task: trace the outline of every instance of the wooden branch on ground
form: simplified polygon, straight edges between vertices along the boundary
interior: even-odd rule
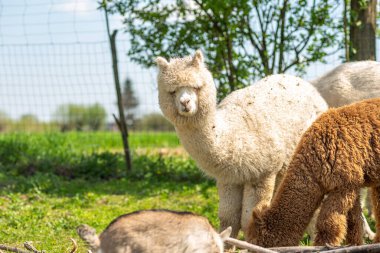
[[[243,241],[232,238],[229,238],[225,240],[226,243],[237,247],[242,249],[246,249],[253,252],[260,253],[277,253],[277,252],[281,253],[285,252],[290,253],[310,253],[314,252],[333,253],[365,253],[380,252],[380,243],[356,246],[347,246],[337,247],[329,245],[323,246],[305,246],[283,247],[269,248],[265,248]]]
[[[277,252],[269,249],[268,249],[252,244],[248,243],[244,241],[239,240],[232,238],[228,238],[224,241],[227,243],[234,246],[252,251],[259,253],[275,253]]]
[[[37,253],[46,253],[46,251],[42,250],[40,251],[35,248],[32,244],[32,242],[26,242],[25,241],[24,246],[27,250],[28,251],[14,247],[8,246],[1,244],[0,245],[0,253],[4,253],[2,250],[9,252],[20,253],[32,253],[30,252]],[[73,238],[70,238],[71,242],[73,243],[73,247],[70,253],[74,253],[77,251],[78,247],[77,243],[76,242]]]
[[[75,253],[77,251],[78,247],[77,242],[72,238],[70,238],[70,239],[73,244],[73,249],[69,252],[71,253]]]
[[[29,241],[25,242],[24,243],[24,247],[28,250],[35,253],[43,253],[46,251],[38,251],[32,244],[32,242],[27,242]]]
[[[372,244],[356,246],[350,246],[337,248],[332,250],[324,251],[326,253],[365,253],[376,252],[380,252],[380,243],[376,243],[378,244]]]
[[[0,250],[9,251],[7,252],[23,253],[30,253],[30,251],[26,251],[21,249],[19,249],[15,247],[8,246],[0,244]]]

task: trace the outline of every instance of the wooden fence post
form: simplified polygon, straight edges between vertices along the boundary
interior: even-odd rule
[[[106,6],[104,6],[105,16],[107,28],[107,32],[110,44],[114,80],[117,97],[117,102],[119,114],[119,119],[114,114],[113,116],[116,122],[121,133],[123,144],[125,159],[127,172],[132,170],[132,165],[129,145],[128,140],[128,129],[124,112],[122,104],[122,98],[120,84],[118,68],[116,41],[117,30],[113,30],[112,36],[110,33],[108,15]]]

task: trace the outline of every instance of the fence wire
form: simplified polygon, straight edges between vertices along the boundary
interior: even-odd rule
[[[19,1],[9,1],[0,1],[0,131],[87,130],[115,130],[112,114],[117,114],[116,99],[113,77],[110,49],[103,12],[99,10],[96,1],[84,0],[60,1],[51,0]],[[119,33],[118,46],[118,53],[120,78],[123,85],[128,77],[131,81],[134,94],[138,100],[138,107],[128,110],[138,118],[151,113],[159,112],[155,83],[155,70],[146,70],[128,61],[126,54],[128,47],[128,40],[125,34]],[[120,17],[111,18],[111,29],[121,28],[121,21]],[[91,125],[89,117],[96,115],[102,122],[101,126]]]
[[[92,130],[115,130],[112,114],[117,114],[116,99],[112,73],[112,64],[103,11],[99,10],[97,1],[87,0],[16,0],[1,0],[0,5],[0,131]],[[129,61],[126,55],[129,48],[129,37],[124,33],[119,33],[117,41],[120,77],[123,86],[127,78],[131,80],[132,86],[138,105],[128,110],[133,117],[134,130],[149,130],[144,124],[134,124],[151,113],[159,113],[155,76],[156,69],[147,70]],[[340,64],[342,52],[326,58],[327,64],[315,63],[306,72],[305,79],[311,79],[322,74]],[[118,29],[122,27],[122,18],[114,15],[111,17],[111,29]],[[93,115],[98,115],[98,120],[102,120],[101,126],[88,122]],[[157,130],[172,129],[166,125]],[[166,123],[152,117],[156,121]]]

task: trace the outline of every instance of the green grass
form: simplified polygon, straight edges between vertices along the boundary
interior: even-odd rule
[[[85,223],[94,227],[100,232],[115,218],[122,214],[143,209],[161,208],[190,211],[200,214],[209,218],[213,225],[218,226],[217,217],[217,195],[214,183],[208,180],[182,181],[148,179],[138,180],[131,178],[114,179],[108,181],[90,180],[90,181],[79,179],[69,181],[53,175],[37,174],[29,178],[24,177],[10,178],[4,175],[0,176],[0,222],[1,226],[0,235],[0,243],[16,246],[25,241],[33,241],[37,248],[46,250],[50,252],[67,252],[70,247],[70,237],[75,239],[80,245],[80,252],[86,252],[82,243],[76,234],[75,229],[79,224]]]
[[[5,171],[14,175],[22,175],[26,176],[34,174],[36,172],[48,172],[71,179],[80,177],[109,179],[125,176],[124,161],[122,151],[123,149],[119,134],[107,132],[81,133],[73,132],[69,133],[28,134],[24,133],[0,135],[0,170]],[[130,134],[130,147],[134,150],[138,148],[147,149],[161,147],[178,147],[179,143],[178,139],[174,133],[142,133],[138,132]]]
[[[15,140],[29,143],[33,145],[41,145],[44,147],[57,148],[57,146],[61,146],[83,152],[83,151],[90,152],[92,151],[116,149],[122,150],[123,146],[119,132],[69,132],[67,133],[54,132],[50,133],[20,133],[0,134],[0,141]],[[168,147],[176,147],[180,145],[176,133],[172,132],[131,132],[129,135],[129,144],[131,148],[145,148]]]
[[[18,134],[0,135],[0,244],[4,244],[21,247],[24,241],[32,241],[37,248],[52,252],[69,252],[71,248],[69,238],[73,238],[80,244],[79,252],[86,252],[85,247],[76,234],[75,229],[79,224],[86,223],[96,228],[99,233],[117,216],[130,212],[143,209],[165,209],[191,211],[207,217],[215,227],[218,227],[217,212],[218,200],[215,182],[205,177],[192,160],[182,156],[146,155],[133,154],[133,171],[126,173],[122,152],[122,145],[118,133],[73,133],[63,134],[59,133],[43,134]],[[175,133],[131,133],[131,147],[148,149],[161,147],[174,148],[180,146]],[[307,245],[309,240],[305,237],[302,243]]]
[[[193,161],[184,157],[153,155],[133,155],[133,171],[126,173],[124,166],[123,156],[119,151],[123,149],[118,133],[52,133],[50,134],[12,134],[0,136],[0,243],[20,247],[24,241],[32,241],[37,248],[52,252],[69,252],[71,245],[69,238],[74,238],[80,245],[79,252],[86,252],[83,244],[76,234],[75,228],[80,224],[86,223],[96,228],[99,233],[117,216],[130,212],[143,209],[166,209],[191,211],[208,217],[214,226],[218,226],[217,215],[218,200],[214,181],[206,178],[198,169]],[[130,139],[131,146],[141,148],[178,147],[179,143],[175,133],[132,133]]]

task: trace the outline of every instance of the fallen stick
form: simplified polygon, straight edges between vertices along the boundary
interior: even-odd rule
[[[31,242],[26,242],[25,241],[24,246],[27,250],[27,251],[14,247],[4,245],[0,244],[0,253],[5,253],[1,250],[9,251],[7,252],[24,253],[32,253],[30,252],[37,253],[47,253],[43,250],[39,251],[33,246]],[[71,241],[73,245],[73,247],[70,252],[70,253],[74,253],[77,251],[78,247],[77,242],[72,238],[70,238]]]
[[[337,248],[332,246],[327,245],[325,246],[295,246],[283,247],[269,248],[272,250],[276,252],[282,253],[283,252],[296,253],[300,252],[304,253],[319,252],[326,252],[328,251]]]
[[[28,250],[33,252],[34,253],[42,253],[45,251],[38,251],[32,244],[32,242],[27,242],[29,241],[25,242],[24,243],[24,247]]]
[[[279,253],[283,252],[292,253],[309,253],[313,252],[334,253],[365,253],[380,252],[380,243],[376,244],[372,244],[356,246],[347,246],[335,247],[327,245],[325,246],[303,246],[287,247],[269,248],[272,250]]]
[[[234,246],[238,246],[237,247],[249,250],[259,253],[275,253],[277,252],[269,249],[268,249],[252,244],[248,243],[244,241],[239,240],[232,238],[228,238],[224,241],[227,243]]]
[[[380,252],[380,243],[356,246],[345,246],[337,247],[329,245],[323,246],[305,246],[283,247],[269,248],[265,248],[243,241],[232,238],[229,238],[224,241],[231,245],[235,246],[239,248],[244,249],[258,253],[307,253],[317,252],[330,253],[369,253]]]
[[[335,249],[331,250],[323,251],[325,253],[365,253],[380,252],[380,243],[376,243],[378,244],[372,244],[356,246],[351,246],[340,248]]]
[[[69,252],[71,253],[75,253],[77,251],[78,247],[77,242],[72,238],[69,239],[71,240],[73,244],[73,249]]]
[[[30,251],[25,251],[21,249],[15,248],[17,247],[12,247],[0,244],[0,250],[4,250],[9,252],[22,253],[30,253]]]

